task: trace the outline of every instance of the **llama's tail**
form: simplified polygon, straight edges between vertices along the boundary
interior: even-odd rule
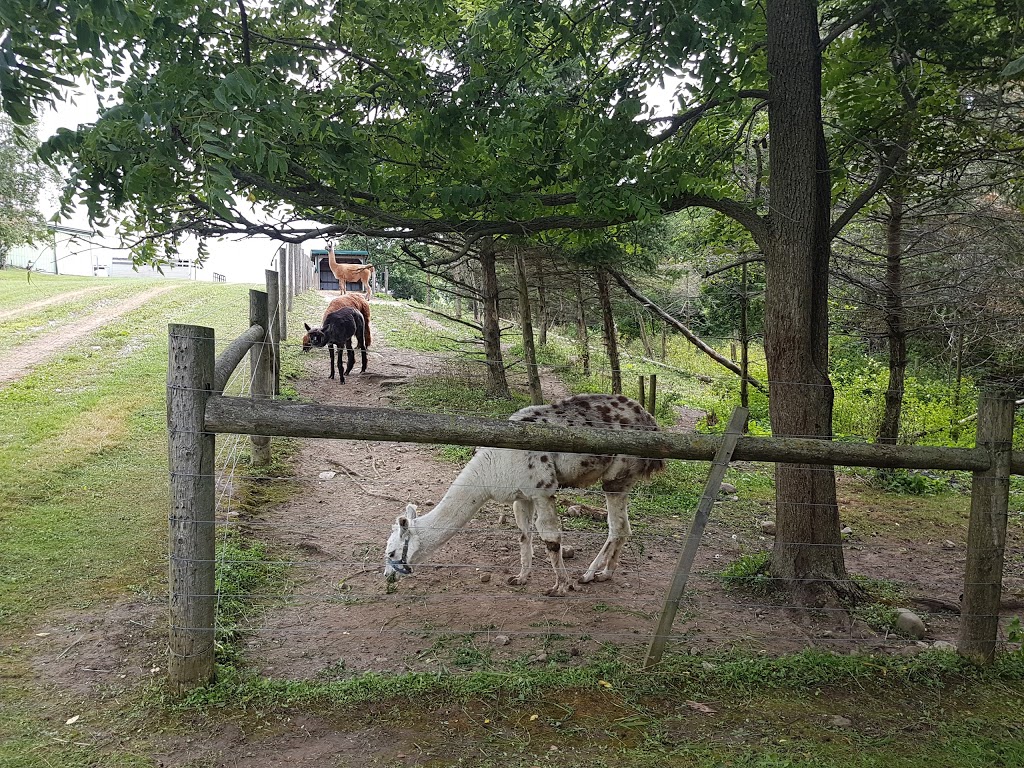
[[[371,345],[370,313],[369,304],[368,301],[362,313],[364,318],[364,330],[365,346],[368,347]]]

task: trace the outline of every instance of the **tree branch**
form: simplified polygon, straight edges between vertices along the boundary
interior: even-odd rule
[[[742,377],[742,371],[739,366],[721,355],[695,334],[686,326],[643,295],[619,273],[613,270],[609,270],[610,273],[627,293],[665,321],[681,332],[687,340],[718,363],[732,372]],[[749,383],[764,394],[768,394],[767,389],[757,380],[748,374],[746,378]]]

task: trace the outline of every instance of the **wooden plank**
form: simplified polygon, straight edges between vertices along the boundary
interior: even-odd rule
[[[265,333],[264,327],[260,325],[253,325],[233,341],[221,353],[217,358],[215,365],[214,390],[217,393],[222,393],[230,377],[252,345],[262,341]]]
[[[711,510],[720,490],[723,479],[745,425],[748,413],[747,409],[740,407],[734,410],[723,439],[713,461],[702,497],[699,502],[683,549],[680,555],[664,606],[644,664],[646,668],[658,663],[661,659],[677,613],[679,602],[685,589],[693,562],[700,545]]]
[[[253,400],[215,395],[207,402],[206,425],[212,431],[244,434],[464,445],[583,453],[614,454],[711,461],[724,438],[710,435],[558,427],[451,415],[424,414],[392,409]],[[743,436],[738,440],[733,460],[855,466],[977,470],[987,469],[991,462],[987,451],[976,448],[947,448],[846,443],[806,438],[771,438]],[[1015,474],[1024,474],[1024,453],[1014,452],[1012,466]]]
[[[992,458],[991,468],[974,473],[967,544],[967,555],[958,646],[959,654],[978,663],[989,664],[994,661],[998,630],[1007,524],[1015,403],[1012,395],[984,393],[980,400],[976,443],[978,447],[990,453]]]
[[[265,270],[265,281],[268,309],[268,326],[270,333],[270,340],[272,347],[272,358],[274,362],[274,395],[280,394],[279,386],[280,382],[280,343],[283,337],[281,333],[282,328],[281,323],[283,318],[279,315],[280,295],[277,271]]]
[[[169,328],[169,362],[167,378],[167,414],[171,497],[169,515],[169,601],[170,635],[169,681],[173,689],[180,691],[208,682],[214,674],[215,546],[214,518],[215,498],[214,471],[215,442],[213,433],[204,431],[204,408],[214,384],[214,332],[211,328],[173,324]]]

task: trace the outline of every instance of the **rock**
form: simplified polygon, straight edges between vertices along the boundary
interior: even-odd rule
[[[533,656],[529,659],[529,663],[544,663],[549,659],[546,653],[542,651]]]
[[[491,573],[485,572],[480,575],[479,579],[481,583],[489,583],[491,580]]]
[[[852,720],[846,717],[839,715],[834,715],[831,721],[833,726],[841,728],[848,728],[853,725]]]
[[[841,530],[841,534],[847,536],[852,534],[853,533],[853,529],[848,526],[846,526]]]
[[[951,540],[945,540],[942,545],[942,549],[947,550],[955,550],[957,547],[955,543]]]
[[[955,644],[951,642],[943,640],[937,640],[931,646],[932,650],[955,652],[956,648]]]
[[[570,546],[562,546],[562,555],[563,559],[573,559],[575,555],[575,551],[574,547]]]
[[[581,648],[574,646],[569,649],[570,656],[576,657],[581,655]]]
[[[329,480],[334,478],[337,473],[333,471],[324,471],[319,473],[318,477],[322,480]]]
[[[504,635],[496,635],[492,640],[493,643],[497,645],[506,646],[510,644],[511,640],[508,636]]]
[[[908,609],[901,608],[897,609],[898,615],[896,621],[896,629],[902,634],[915,640],[919,640],[923,638],[926,632],[926,628],[924,622],[914,613]]]
[[[731,495],[736,493],[737,489],[735,486],[729,483],[723,482],[720,487],[720,493],[726,495]]]
[[[903,656],[915,656],[919,654],[924,650],[926,650],[921,647],[916,645],[909,645],[899,650],[898,653]]]
[[[771,520],[766,520],[760,522],[760,528],[762,532],[767,535],[774,536],[776,533],[776,525],[775,521]]]

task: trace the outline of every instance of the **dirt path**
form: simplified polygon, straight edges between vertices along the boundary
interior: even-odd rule
[[[84,318],[45,335],[42,338],[30,341],[4,355],[0,355],[0,385],[17,380],[31,369],[80,339],[87,336],[112,320],[138,308],[158,295],[174,289],[176,285],[167,285],[152,288],[130,298],[96,311]],[[81,291],[63,295],[58,299],[44,300],[47,304],[65,300],[81,293]],[[88,292],[97,289],[84,289]]]
[[[101,285],[77,290],[29,303],[10,310],[0,311],[0,322],[15,316],[28,313],[55,304],[61,303],[92,293],[103,290],[106,286]]]

